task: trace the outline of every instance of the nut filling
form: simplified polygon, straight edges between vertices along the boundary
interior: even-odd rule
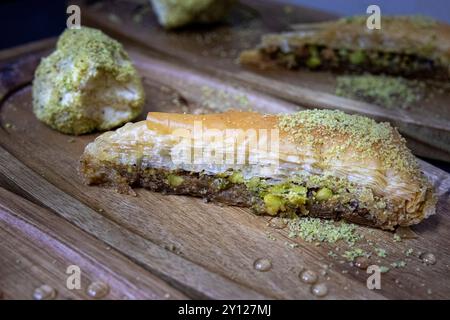
[[[267,215],[293,218],[297,216],[305,216],[345,220],[370,226],[383,227],[379,216],[376,218],[372,216],[374,212],[382,212],[389,204],[373,195],[368,189],[355,187],[349,184],[345,188],[345,183],[336,179],[325,181],[317,181],[317,179],[300,176],[284,181],[275,181],[255,177],[245,181],[240,173],[230,171],[214,176],[200,173],[149,168],[140,168],[137,164],[127,167],[116,166],[113,171],[108,164],[93,167],[90,159],[82,159],[81,170],[88,184],[102,185],[112,187],[121,193],[135,194],[131,187],[142,187],[167,194],[188,195],[202,198],[208,201],[243,207],[250,207],[256,215]],[[387,226],[389,220],[387,216],[385,220]]]

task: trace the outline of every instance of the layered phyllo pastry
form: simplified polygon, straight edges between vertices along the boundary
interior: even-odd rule
[[[80,173],[86,184],[109,186],[123,193],[134,193],[132,187],[142,187],[159,192],[200,197],[210,201],[251,208],[257,214],[286,217],[304,216],[340,219],[386,229],[416,224],[434,213],[436,202],[431,185],[421,171],[415,158],[396,129],[387,123],[378,123],[366,117],[328,110],[309,110],[287,115],[271,115],[252,112],[230,111],[220,114],[194,115],[187,114],[149,113],[146,121],[126,125],[116,131],[104,133],[86,147],[80,163]]]

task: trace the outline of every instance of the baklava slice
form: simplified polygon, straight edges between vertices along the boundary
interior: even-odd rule
[[[435,199],[431,185],[420,170],[415,158],[407,148],[404,140],[395,129],[386,123],[377,123],[369,118],[328,110],[309,110],[289,115],[266,115],[253,112],[230,111],[222,114],[194,115],[185,114],[149,113],[146,121],[126,125],[116,131],[103,134],[87,146],[81,159],[80,172],[86,184],[111,186],[124,193],[133,193],[131,187],[142,187],[165,193],[190,195],[227,204],[252,208],[255,213],[283,217],[306,216],[339,219],[386,229],[416,224],[435,212]]]
[[[450,25],[420,16],[393,16],[381,18],[381,29],[369,29],[366,24],[367,17],[357,16],[329,22],[302,25],[299,30],[278,34],[271,34],[264,36],[258,48],[241,53],[240,60],[242,64],[250,64],[259,66],[264,68],[273,65],[278,65],[291,69],[304,67],[315,70],[331,70],[339,72],[345,71],[361,73],[369,72],[448,81],[450,77]]]

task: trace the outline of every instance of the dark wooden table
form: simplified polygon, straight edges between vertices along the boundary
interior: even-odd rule
[[[111,190],[83,185],[77,173],[78,160],[84,148],[98,133],[73,138],[54,131],[37,121],[31,110],[31,80],[38,61],[53,49],[55,38],[0,52],[0,291],[5,299],[32,298],[35,289],[45,284],[55,289],[57,299],[89,299],[88,288],[90,283],[100,281],[108,285],[107,299],[178,299],[187,298],[280,299],[315,299],[310,286],[301,282],[297,274],[304,269],[315,270],[319,275],[319,282],[327,285],[330,293],[323,299],[433,299],[450,297],[450,250],[448,246],[450,239],[450,175],[426,162],[420,162],[425,173],[433,182],[439,195],[438,214],[411,229],[415,238],[395,242],[393,233],[357,226],[364,239],[356,246],[373,251],[375,247],[384,248],[388,254],[384,257],[371,256],[370,262],[391,267],[382,277],[382,290],[371,291],[366,288],[367,274],[344,260],[340,255],[330,256],[329,251],[346,250],[346,244],[317,244],[289,238],[287,228],[273,228],[268,217],[255,216],[249,210],[204,203],[199,199],[180,196],[167,196],[139,189],[136,197],[117,194]],[[334,97],[329,88],[335,75],[274,71],[267,74],[243,68],[234,62],[239,50],[255,45],[264,32],[286,30],[293,23],[328,19],[329,15],[303,8],[291,8],[272,2],[244,1],[234,12],[231,23],[206,30],[199,28],[169,33],[158,27],[151,11],[145,11],[140,22],[135,22],[136,6],[129,2],[118,2],[116,7],[105,5],[83,6],[83,23],[97,26],[123,43],[143,78],[147,97],[145,111],[179,111],[218,110],[231,106],[268,112],[292,112],[316,105],[361,113],[389,121],[407,130],[411,126],[439,129],[447,120],[432,120],[425,124],[418,122],[417,115],[403,119],[399,114],[384,112],[383,108]],[[81,290],[67,290],[67,267],[79,265],[81,273]],[[445,156],[446,152],[434,145],[407,135],[412,144]],[[252,265],[260,257],[272,261],[271,271],[259,272]],[[437,259],[436,265],[424,265],[419,257],[422,252],[432,252]],[[401,260],[407,263],[402,269],[390,265]],[[408,249],[413,249],[413,254],[406,256]]]

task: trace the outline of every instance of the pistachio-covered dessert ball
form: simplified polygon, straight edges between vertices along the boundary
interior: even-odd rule
[[[235,0],[151,0],[152,5],[157,16],[160,24],[167,29],[178,28],[193,23],[212,23],[222,20],[228,12]]]
[[[55,129],[64,133],[77,135],[91,132],[95,130],[107,130],[121,125],[135,118],[141,112],[144,101],[144,93],[140,77],[120,43],[96,29],[84,27],[78,29],[67,29],[60,37],[57,43],[56,51],[42,60],[36,71],[33,83],[33,110],[38,119]]]

